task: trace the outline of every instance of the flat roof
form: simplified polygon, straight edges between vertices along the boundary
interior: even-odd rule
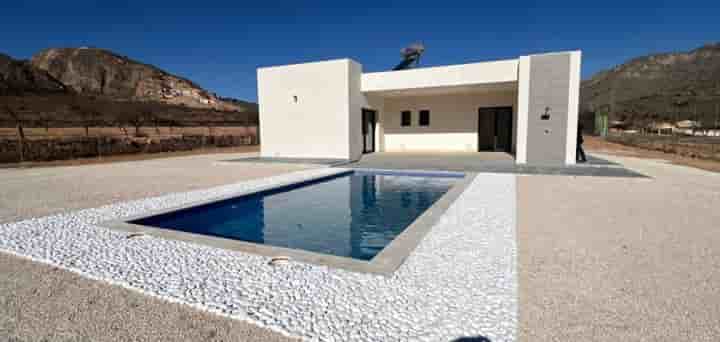
[[[395,71],[366,73],[362,74],[362,80],[361,91],[370,93],[412,89],[452,87],[493,84],[505,84],[517,82],[519,58],[506,60],[423,68]]]

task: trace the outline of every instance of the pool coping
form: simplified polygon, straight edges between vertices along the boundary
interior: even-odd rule
[[[284,182],[260,187],[168,208],[149,211],[141,214],[123,217],[99,223],[98,226],[125,232],[132,236],[139,234],[160,238],[195,243],[222,249],[247,253],[273,258],[279,257],[288,258],[292,261],[302,262],[316,265],[342,269],[354,272],[391,276],[405,261],[453,203],[469,186],[478,174],[473,172],[445,172],[417,170],[401,170],[337,168],[337,172],[308,178],[301,181]],[[255,243],[232,239],[136,224],[128,222],[222,201],[301,183],[308,183],[336,177],[356,171],[403,175],[410,173],[414,176],[464,176],[430,207],[411,223],[406,229],[379,252],[375,257],[368,261],[290,248]]]

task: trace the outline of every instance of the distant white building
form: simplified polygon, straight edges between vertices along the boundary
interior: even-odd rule
[[[676,127],[672,124],[668,122],[654,122],[650,124],[649,124],[646,130],[650,133],[661,135],[672,135]]]
[[[682,121],[677,121],[675,124],[676,127],[682,129],[687,129],[698,128],[702,126],[700,122],[692,120],[680,120]]]
[[[677,134],[691,135],[695,135],[697,130],[702,126],[700,122],[692,120],[682,120],[676,122],[674,127],[673,132]]]
[[[578,116],[581,52],[573,51],[523,56],[516,59],[385,72],[363,73],[361,64],[349,59],[260,68],[257,72],[260,115],[261,155],[267,157],[321,158],[359,159],[363,153],[383,151],[503,151],[513,154],[517,163],[556,164],[575,164]]]
[[[720,137],[720,128],[700,128],[702,129],[697,129],[694,133],[694,135],[699,136]]]

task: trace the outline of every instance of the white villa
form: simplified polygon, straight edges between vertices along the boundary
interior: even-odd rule
[[[514,156],[516,163],[563,165],[575,163],[579,97],[581,52],[573,51],[523,56],[515,59],[384,72],[363,73],[362,65],[350,59],[345,59],[261,68],[257,70],[260,117],[261,157],[290,158],[331,158],[357,160],[365,153],[379,152],[442,151],[504,151]]]

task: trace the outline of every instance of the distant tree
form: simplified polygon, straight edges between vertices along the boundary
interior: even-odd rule
[[[157,114],[156,116],[154,113],[151,115],[151,119],[153,123],[155,130],[156,134],[160,134],[160,127],[159,129],[161,119],[160,118]]]
[[[213,122],[209,120],[205,122],[205,126],[207,127],[208,131],[208,136],[212,136],[213,134]],[[213,117],[214,112],[212,111],[208,111],[206,115],[206,118],[209,119]]]
[[[169,126],[170,132],[172,133],[175,127],[176,128],[180,126],[180,125],[178,121],[173,119],[171,119],[167,121]]]
[[[50,122],[52,121],[52,117],[51,113],[46,112],[42,112],[40,115],[40,122],[46,133],[47,135],[49,132]]]
[[[16,126],[18,139],[19,143],[19,158],[20,162],[24,162],[25,158],[24,153],[25,139],[26,137],[24,131],[24,119],[21,112],[26,109],[21,99],[18,106],[15,108],[8,102],[3,104],[3,109],[9,116],[14,122]]]
[[[141,111],[134,111],[128,115],[128,121],[135,129],[135,133],[133,134],[137,137],[141,136],[140,135],[140,129],[145,122],[146,120],[146,114]]]
[[[149,122],[159,126],[159,118],[156,114],[156,109],[152,103],[124,103],[122,110],[118,110],[115,114],[115,123],[123,132],[128,137],[126,126],[134,127],[134,136],[138,137],[141,136],[141,127]]]
[[[155,108],[157,104],[148,103],[150,104],[145,104],[141,106],[140,113],[143,119],[143,122],[148,122],[153,124],[156,134],[159,134],[160,132],[159,128],[160,118],[157,114],[159,108]]]
[[[125,123],[123,120],[119,119],[117,120],[116,121],[116,126],[122,131],[126,138],[127,137],[129,136],[126,126],[125,128]]]
[[[96,98],[92,97],[83,98],[77,95],[71,106],[71,108],[74,112],[78,113],[81,119],[81,123],[85,130],[85,135],[89,137],[89,128],[95,126],[99,124],[99,120],[102,115],[98,108],[100,107],[96,102]]]
[[[102,113],[96,108],[92,102],[85,104],[81,110],[80,113],[83,123],[83,127],[85,127],[85,136],[90,136],[90,127],[98,126],[100,123],[100,118],[102,117]]]

